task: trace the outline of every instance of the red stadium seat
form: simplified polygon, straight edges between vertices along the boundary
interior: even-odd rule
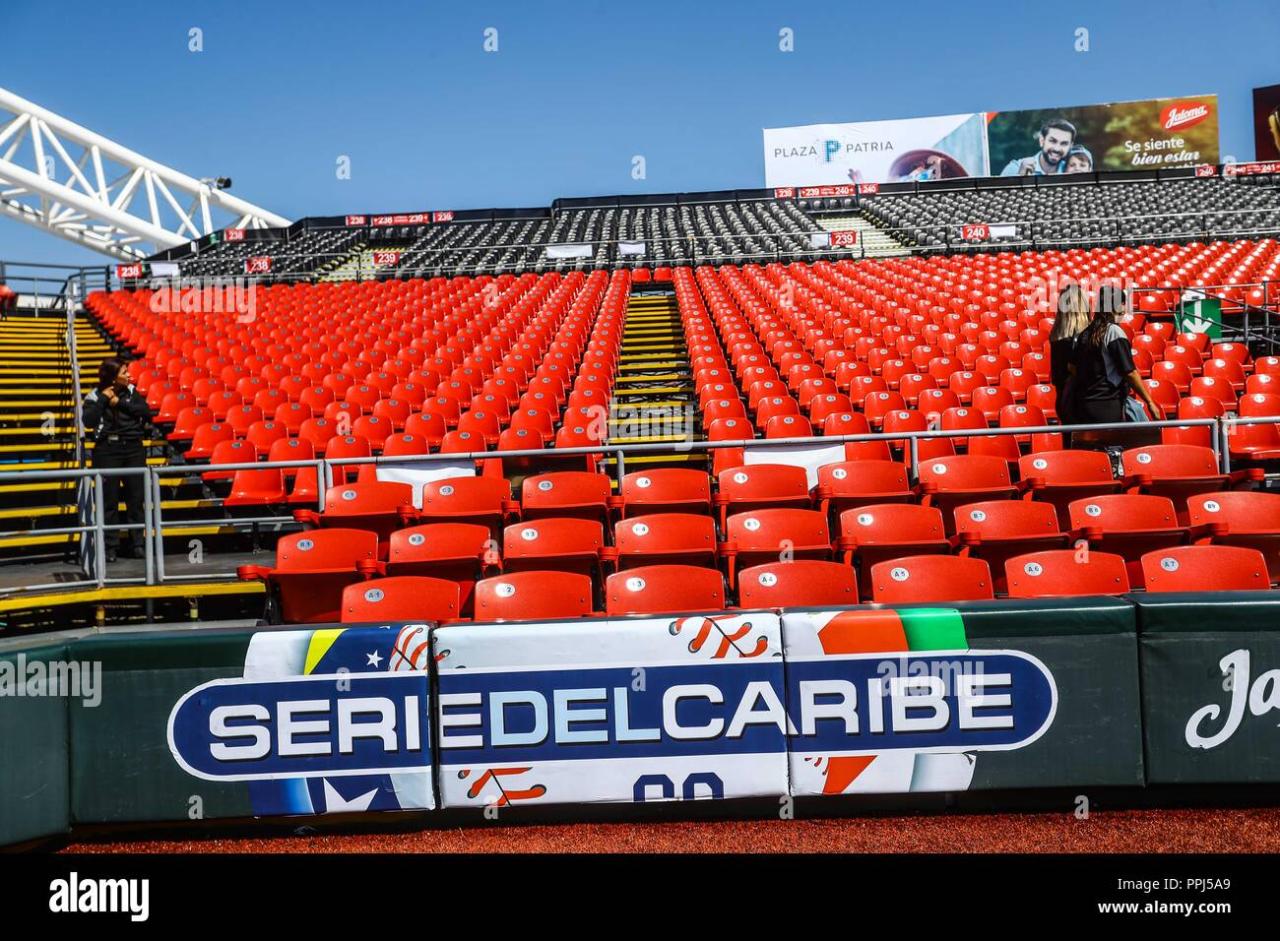
[[[773,608],[793,606],[803,607],[851,605],[858,603],[858,590],[853,571],[849,566],[834,562],[807,560],[773,562],[743,569],[738,574],[738,587],[739,603],[742,608]]]
[[[1053,505],[1019,500],[997,500],[962,505],[954,509],[954,528],[961,553],[987,560],[996,579],[995,591],[1004,592],[1004,562],[1010,557],[1036,551],[1057,549],[1066,545],[1069,537],[1060,527]]]
[[[1179,519],[1186,523],[1186,499],[1192,495],[1228,489],[1263,478],[1261,469],[1252,469],[1225,474],[1220,471],[1217,458],[1212,449],[1187,445],[1167,445],[1163,444],[1126,450],[1122,455],[1122,468],[1129,485],[1140,487],[1141,492],[1170,497],[1179,511]]]
[[[811,510],[784,508],[772,508],[737,514],[729,517],[721,553],[726,559],[730,588],[734,589],[736,571],[741,568],[778,560],[805,559],[826,560],[832,557],[832,543],[825,514]]]
[[[1166,497],[1142,494],[1108,494],[1078,499],[1069,504],[1069,517],[1073,538],[1086,540],[1090,548],[1121,555],[1127,560],[1131,586],[1135,588],[1144,587],[1140,557],[1147,552],[1183,544],[1188,540],[1188,530],[1178,522],[1177,512],[1171,500]]]
[[[595,520],[603,525],[608,523],[612,499],[610,479],[603,474],[586,471],[561,471],[527,477],[523,480],[521,494],[521,516],[526,520],[554,517],[571,517]],[[706,475],[699,472],[704,479]]]
[[[914,501],[917,492],[910,486],[907,466],[891,461],[866,460],[841,462],[822,466],[818,471],[818,484],[815,492],[820,510],[829,517],[849,509],[867,505]]]
[[[683,565],[650,565],[613,574],[606,581],[606,614],[611,615],[665,615],[685,612],[720,611],[726,607],[723,578],[717,570]]]
[[[1147,592],[1201,592],[1270,589],[1270,582],[1266,562],[1261,552],[1247,547],[1213,545],[1194,545],[1168,548],[1145,553],[1141,559]]]
[[[622,569],[653,564],[715,565],[719,556],[714,520],[708,516],[683,513],[658,513],[632,517],[619,521],[614,528],[613,547],[605,552],[605,557]]]
[[[943,555],[918,555],[902,557],[873,565],[871,572],[873,600],[878,603],[893,604],[947,602],[990,599],[994,597],[991,573],[987,563],[981,559]]]
[[[711,513],[712,500],[709,477],[704,471],[678,468],[656,468],[652,470],[625,474],[621,486],[621,510],[623,517],[652,513]]]
[[[1280,494],[1268,492],[1246,491],[1222,491],[1196,495],[1188,498],[1188,518],[1193,538],[1204,539],[1215,545],[1236,546],[1254,549],[1264,554],[1272,582],[1280,582]]]
[[[942,458],[920,464],[918,471],[920,489],[923,495],[922,504],[939,507],[948,525],[948,534],[952,533],[953,512],[957,506],[978,501],[1011,498],[1017,489],[1011,481],[1008,462],[1000,458],[982,455],[964,455]]]
[[[535,620],[573,618],[592,615],[592,580],[584,575],[567,572],[528,571],[495,576],[475,583],[474,621]]]
[[[471,609],[473,588],[476,581],[484,576],[488,569],[501,563],[497,547],[487,526],[467,523],[437,523],[413,526],[397,530],[389,536],[386,562],[379,568],[388,576],[420,575],[449,581],[458,585],[460,610],[465,616]]]
[[[503,568],[505,572],[526,571],[568,571],[586,575],[598,581],[602,579],[601,566],[601,554],[604,547],[604,531],[599,521],[585,519],[548,517],[509,525],[504,529],[503,544]]]
[[[297,509],[293,511],[294,518],[303,524],[318,527],[342,527],[369,530],[385,540],[395,530],[405,525],[413,519],[413,486],[404,483],[381,481],[335,485],[325,492],[323,512],[318,512],[308,509]]]
[[[376,533],[354,529],[334,528],[283,535],[276,544],[276,565],[272,569],[261,566],[241,566],[236,575],[242,580],[262,580],[267,582],[269,591],[278,598],[280,619],[287,623],[311,623],[334,622],[340,620],[343,590],[346,586],[364,580],[357,567],[360,562],[373,562],[377,556],[378,540]]]
[[[1005,560],[1004,567],[1009,598],[1036,598],[1123,594],[1131,589],[1125,560],[1122,556],[1101,552],[1083,552],[1077,549],[1059,549],[1014,556]]]
[[[424,484],[422,492],[422,507],[417,515],[420,522],[469,522],[487,526],[497,539],[501,527],[519,514],[519,504],[511,499],[510,482],[501,478],[459,476]]]
[[[401,576],[350,584],[343,590],[341,605],[341,623],[383,623],[425,620],[430,621],[447,621],[459,619],[460,613],[459,587],[451,581],[417,576]]]
[[[729,514],[774,507],[808,508],[811,504],[807,474],[802,467],[782,464],[756,464],[722,471],[718,474],[718,489],[714,501],[718,509],[721,531],[726,530],[726,519]]]
[[[1033,500],[1049,503],[1056,508],[1060,526],[1065,529],[1071,526],[1068,508],[1070,503],[1083,497],[1120,492],[1124,484],[1113,476],[1110,458],[1104,453],[1099,451],[1066,450],[1039,452],[1019,459],[1020,478]]]
[[[858,567],[860,592],[864,598],[871,595],[870,569],[878,563],[902,556],[938,553],[947,554],[951,547],[945,535],[945,527],[941,512],[935,508],[906,503],[866,504],[840,513],[837,545],[846,563]]]

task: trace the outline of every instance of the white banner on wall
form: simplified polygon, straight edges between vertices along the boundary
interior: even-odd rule
[[[893,182],[988,175],[984,113],[975,113],[896,120],[816,125],[763,129],[766,187],[807,186],[824,184]]]
[[[783,667],[779,617],[771,611],[588,621],[461,625],[442,628],[432,636],[439,673],[441,794],[443,807],[606,802],[636,802],[783,795],[788,791]]]

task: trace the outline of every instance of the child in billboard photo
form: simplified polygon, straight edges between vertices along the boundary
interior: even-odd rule
[[[1086,148],[1080,145],[1072,146],[1068,154],[1064,173],[1072,173],[1089,172],[1094,169],[1093,154]]]
[[[1044,122],[1040,129],[1037,138],[1040,148],[1039,152],[1030,156],[1011,160],[1001,172],[1000,176],[1046,175],[1067,172],[1066,165],[1068,155],[1076,142],[1077,130],[1072,123],[1062,118],[1055,118]]]

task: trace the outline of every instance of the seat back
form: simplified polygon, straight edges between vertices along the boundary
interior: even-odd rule
[[[858,604],[858,591],[853,569],[840,563],[817,560],[794,560],[787,562],[774,562],[744,569],[738,573],[738,587],[740,606],[744,608],[765,608],[795,606],[807,607]]]
[[[1211,545],[1194,545],[1164,548],[1143,554],[1141,561],[1147,592],[1229,591],[1269,589],[1270,583],[1265,557],[1258,550],[1246,547]]]
[[[720,573],[713,569],[681,565],[650,565],[612,574],[606,581],[606,612],[609,616],[636,614],[660,615],[704,611],[722,611],[725,606],[724,583]]]
[[[878,603],[946,602],[993,599],[993,581],[988,563],[982,559],[945,555],[917,555],[876,563],[871,570],[873,600]]]
[[[1008,595],[1012,598],[1032,598],[1118,594],[1130,591],[1130,583],[1125,560],[1122,556],[1110,553],[1092,551],[1085,553],[1075,549],[1056,549],[1024,554],[1007,558],[1004,563]]]
[[[592,583],[589,577],[578,573],[547,571],[532,571],[505,574],[481,580],[475,586],[474,617],[476,621],[501,620],[528,620],[585,617],[592,613]]]
[[[460,589],[456,583],[448,580],[419,576],[399,576],[359,582],[348,585],[343,591],[341,617],[342,623],[381,623],[425,620],[434,621],[456,620],[460,612]]]

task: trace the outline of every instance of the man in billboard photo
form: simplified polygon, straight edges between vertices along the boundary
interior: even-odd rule
[[[1064,172],[1066,158],[1074,143],[1077,133],[1074,125],[1061,117],[1044,122],[1037,137],[1041,149],[1037,154],[1024,158],[1011,160],[1000,173],[1001,176],[1037,175],[1055,174]]]

